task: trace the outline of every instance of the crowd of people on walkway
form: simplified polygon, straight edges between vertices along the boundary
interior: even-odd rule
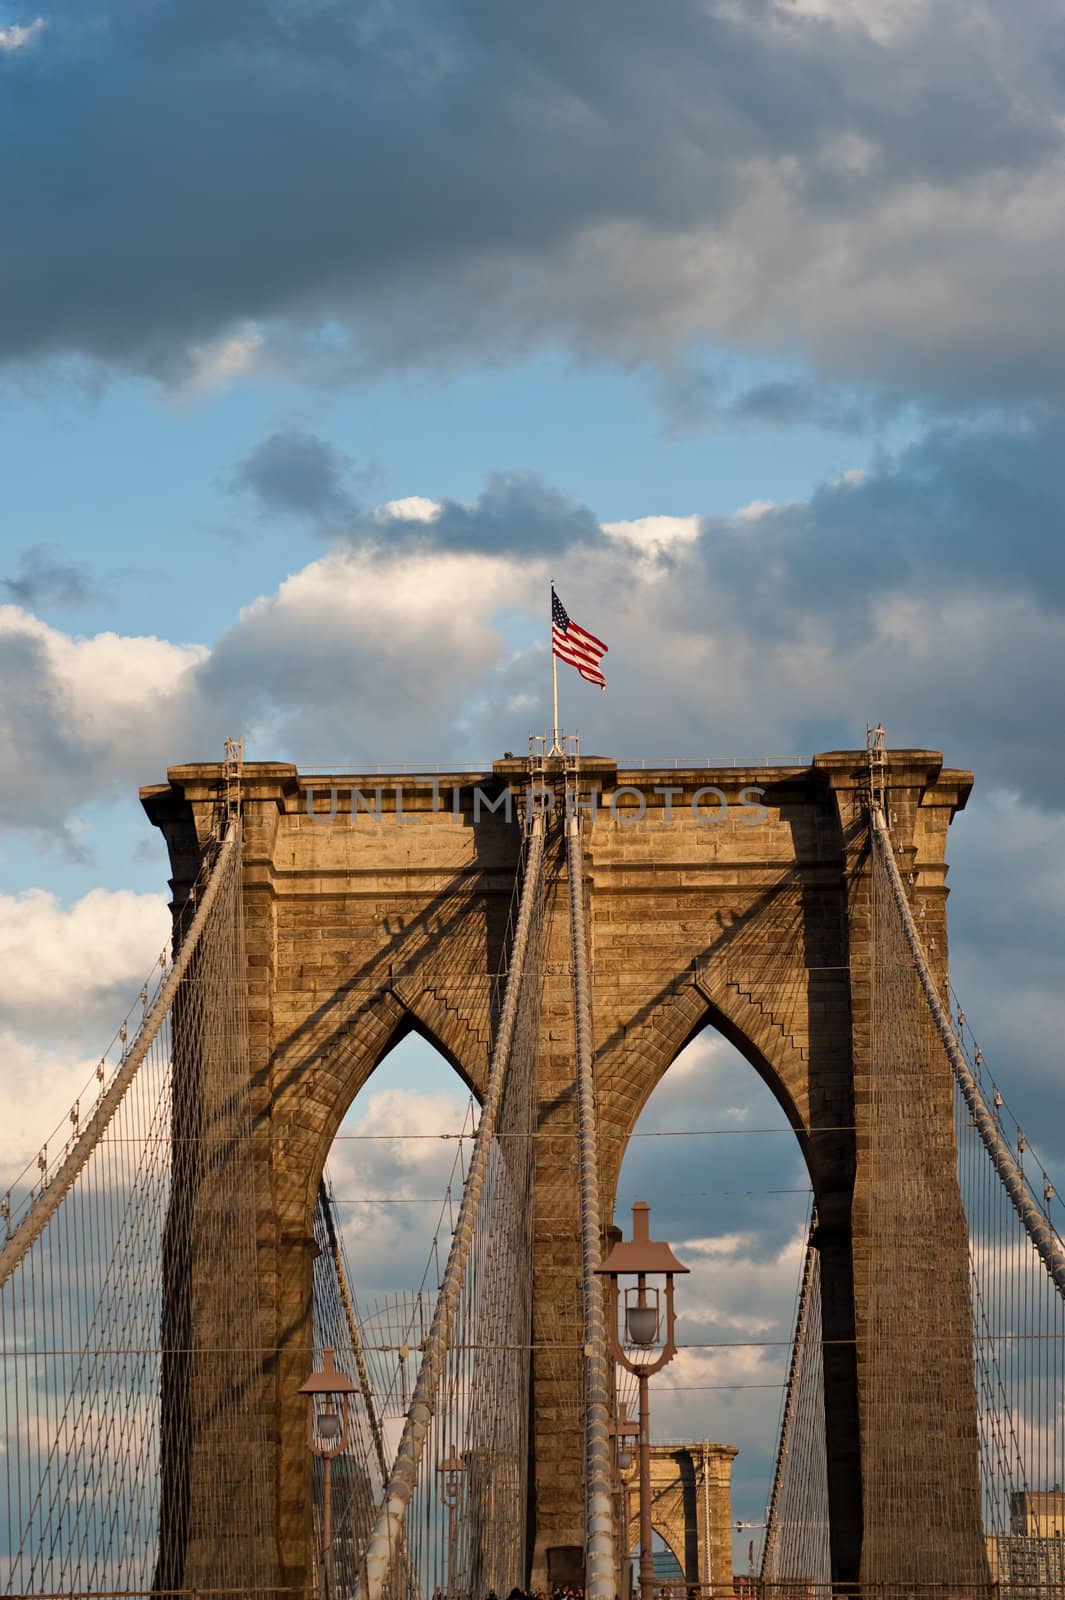
[[[584,1600],[584,1587],[578,1584],[560,1584],[552,1587],[550,1591],[544,1589],[526,1590],[516,1586],[510,1591],[507,1600]],[[682,1587],[675,1589],[668,1582],[654,1591],[654,1600],[700,1600],[699,1586],[689,1585],[686,1590]],[[448,1600],[448,1596],[438,1589],[433,1594],[432,1600]],[[484,1600],[500,1600],[495,1590],[489,1590]]]

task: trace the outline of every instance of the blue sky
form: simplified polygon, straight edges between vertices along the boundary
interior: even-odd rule
[[[755,499],[805,500],[822,481],[868,465],[875,452],[913,437],[913,420],[900,414],[877,428],[842,432],[808,423],[785,427],[740,423],[708,429],[675,426],[658,401],[653,373],[548,353],[515,364],[391,377],[324,394],[280,378],[232,385],[219,392],[175,396],[144,380],[124,379],[97,392],[53,378],[41,392],[15,386],[0,397],[5,468],[5,550],[12,565],[27,544],[47,544],[63,562],[91,565],[100,589],[76,608],[79,632],[107,628],[209,643],[232,619],[235,607],[273,589],[295,567],[320,552],[320,541],[297,521],[264,518],[233,486],[234,467],[261,439],[288,428],[308,431],[351,459],[351,474],[367,499],[382,501],[411,494],[474,500],[489,470],[534,471],[607,521],[646,515],[729,514]],[[776,379],[779,368],[720,351],[715,361],[742,388]],[[40,614],[69,621],[69,608],[53,603]]]
[[[31,1149],[139,985],[165,930],[166,860],[135,799],[173,761],[217,758],[226,734],[244,733],[250,759],[487,761],[547,722],[546,591],[553,574],[572,614],[610,642],[608,694],[566,682],[563,711],[589,747],[626,759],[824,750],[861,743],[866,720],[884,720],[891,744],[937,747],[978,781],[950,839],[953,976],[1018,1115],[1065,1172],[1058,1052],[1065,987],[1065,761],[1056,722],[1065,642],[1065,318],[1065,23],[1050,0],[680,0],[665,9],[634,0],[350,4],[350,0],[60,0],[52,7],[0,0],[0,1038],[0,1104],[21,1153]],[[740,1260],[778,1263],[774,1294],[791,1295],[790,1220],[753,1216]],[[734,1204],[673,1215],[694,1237],[734,1239],[747,1225]],[[705,1043],[707,1116],[731,1070]],[[412,1057],[400,1089],[436,1088],[431,1066]]]

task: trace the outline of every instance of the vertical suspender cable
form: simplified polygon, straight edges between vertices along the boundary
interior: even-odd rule
[[[577,805],[566,821],[567,860],[575,1014],[583,1300],[585,1347],[585,1469],[587,1565],[585,1586],[588,1600],[612,1600],[617,1592],[610,1443],[607,1345],[602,1283],[596,1274],[601,1262],[601,1226],[592,1042],[592,1022],[583,895],[583,858]]]
[[[896,861],[892,841],[881,807],[873,802],[870,808],[872,835],[884,865],[922,987],[959,1088],[980,1137],[1014,1207],[1058,1291],[1065,1297],[1065,1250],[1056,1231],[1039,1210],[1019,1164],[999,1130],[992,1113],[953,1030],[948,1009],[944,1005],[925,955]]]
[[[376,1455],[383,1481],[387,1480],[388,1464],[385,1456],[383,1435],[371,1386],[354,1306],[351,1297],[344,1257],[334,1218],[334,1199],[323,1178],[319,1185],[318,1203],[336,1276],[336,1280],[343,1309],[347,1333],[350,1340],[362,1395]]]
[[[792,1443],[796,1399],[806,1343],[808,1314],[814,1263],[814,1247],[812,1240],[816,1219],[815,1209],[809,1223],[795,1321],[795,1327],[780,1423],[778,1449],[766,1518],[766,1529],[762,1553],[760,1574],[761,1582],[779,1582],[779,1556],[781,1505],[784,1474]]]
[[[534,910],[538,902],[543,857],[544,819],[540,814],[533,816],[518,917],[499,1026],[492,1050],[485,1096],[457,1222],[415,1386],[397,1453],[372,1533],[363,1555],[356,1588],[361,1600],[381,1600],[394,1553],[402,1547],[404,1525],[448,1353],[452,1327],[462,1292],[507,1073]]]
[[[703,1573],[697,1573],[700,1584],[704,1584],[710,1589],[709,1600],[714,1600],[714,1576],[710,1505],[709,1462],[709,1441],[703,1440],[701,1450],[701,1468],[702,1466],[704,1556],[705,1564]]]

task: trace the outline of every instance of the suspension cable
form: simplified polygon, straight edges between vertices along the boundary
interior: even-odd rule
[[[230,822],[193,920],[179,948],[169,974],[141,1026],[133,1045],[67,1157],[0,1251],[0,1287],[4,1284],[50,1221],[103,1136],[168,1015],[175,996],[199,942],[239,838],[239,819]]]
[[[762,1554],[760,1575],[762,1581],[774,1581],[776,1577],[777,1547],[780,1535],[780,1503],[786,1462],[790,1449],[793,1419],[800,1368],[805,1352],[810,1294],[814,1275],[814,1255],[813,1234],[816,1223],[816,1209],[814,1207],[808,1228],[794,1322],[795,1329],[781,1411],[776,1462],[766,1517],[766,1529]]]
[[[870,803],[871,832],[887,874],[920,982],[960,1091],[980,1137],[1014,1207],[1058,1291],[1065,1297],[1065,1246],[1032,1197],[1022,1170],[1002,1135],[955,1034],[948,1008],[944,1005],[923,948],[895,858],[894,847],[881,806],[873,799]]]
[[[566,825],[566,840],[575,1017],[581,1216],[582,1284],[585,1343],[585,1454],[587,1567],[586,1592],[589,1600],[611,1600],[617,1591],[611,1460],[607,1345],[601,1281],[597,1275],[601,1262],[601,1224],[592,1039],[592,1020],[584,911],[583,858],[578,807],[574,804]]]

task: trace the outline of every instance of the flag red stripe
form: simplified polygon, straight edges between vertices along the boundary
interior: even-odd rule
[[[593,652],[568,644],[563,637],[553,637],[553,649],[555,654],[570,663],[575,665],[586,664],[597,667],[601,658]]]
[[[599,665],[602,656],[606,654],[608,648],[605,643],[569,619],[564,627],[557,619],[557,615],[564,615],[553,591],[553,608],[557,608],[557,613],[552,622],[552,649],[554,656],[573,666],[585,680],[605,689],[606,679]]]
[[[582,628],[571,620],[567,630],[568,637],[572,638],[576,637],[580,642],[585,643],[596,649],[602,654],[607,653],[608,646],[598,638]]]
[[[571,657],[556,649],[555,653],[558,658],[575,667],[581,676],[592,682],[597,683],[600,687],[605,687],[606,680],[599,667],[594,664],[575,657]]]
[[[579,638],[575,638],[572,627],[567,631],[560,630],[557,625],[553,625],[553,644],[560,649],[564,648],[572,653],[590,661],[598,662],[602,655],[606,653],[605,647],[600,649]]]
[[[601,669],[598,664],[581,658],[571,657],[560,651],[554,652],[558,658],[573,666],[583,675],[594,673],[602,677]]]

